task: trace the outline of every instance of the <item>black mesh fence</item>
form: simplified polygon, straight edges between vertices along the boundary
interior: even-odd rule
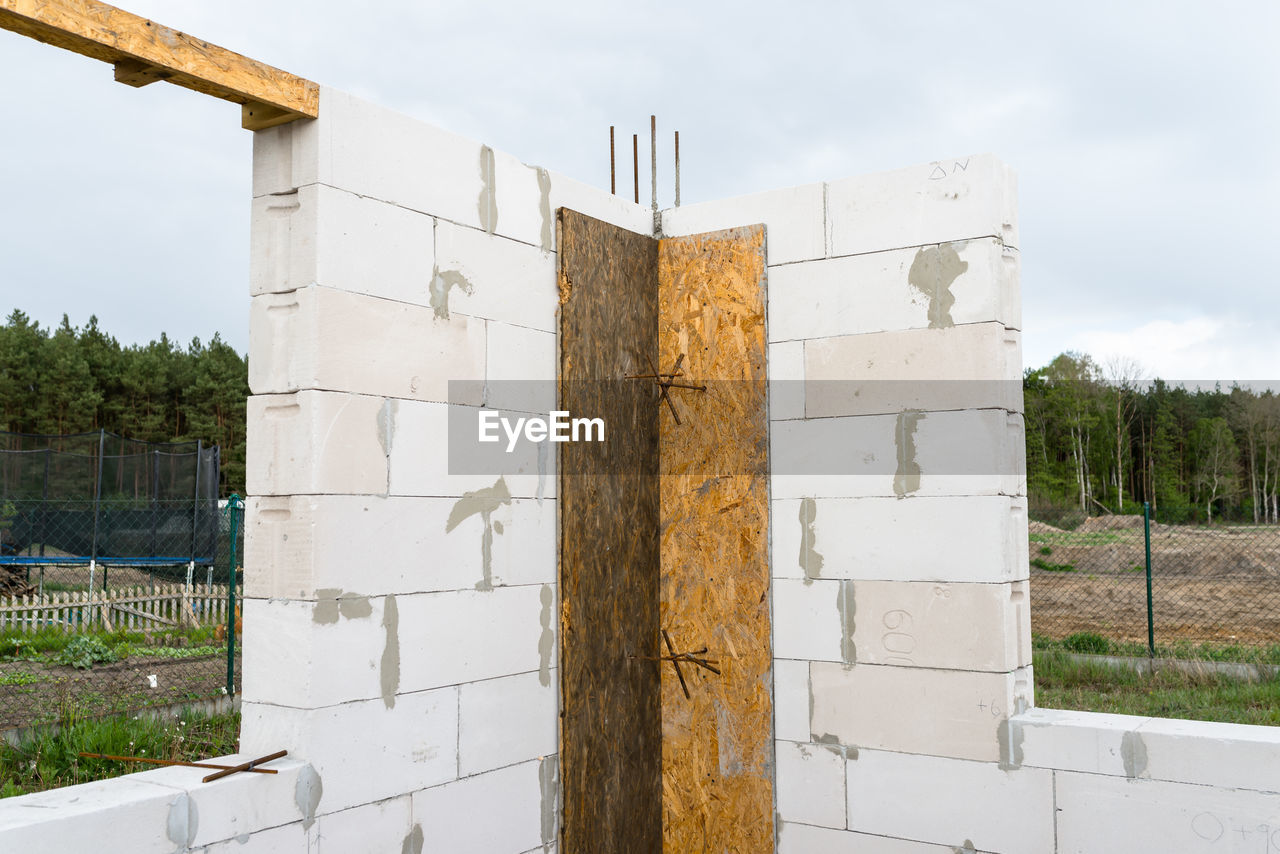
[[[165,706],[222,696],[238,685],[238,656],[234,656],[228,673],[228,639],[234,632],[235,615],[229,603],[232,566],[238,590],[243,551],[242,513],[217,500],[219,450],[194,443],[155,445],[95,432],[78,436],[43,437],[0,434],[0,730],[55,721],[69,710],[80,716],[120,713],[148,706]]]
[[[1280,525],[1235,521],[1194,524],[1160,522],[1159,518],[1194,519],[1192,508],[1163,509],[1148,520],[1141,515],[1086,517],[1077,511],[1032,511],[1029,534],[1032,635],[1041,646],[1060,644],[1074,652],[1252,661],[1280,664]]]

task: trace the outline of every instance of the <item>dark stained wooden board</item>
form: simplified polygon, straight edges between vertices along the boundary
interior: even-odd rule
[[[605,418],[606,443],[559,443],[560,594],[561,778],[563,788],[561,854],[654,854],[662,850],[660,675],[658,658],[659,559],[658,422],[652,386],[623,376],[647,371],[648,359],[657,357],[657,241],[562,208],[557,213],[560,303],[559,406],[577,416]]]

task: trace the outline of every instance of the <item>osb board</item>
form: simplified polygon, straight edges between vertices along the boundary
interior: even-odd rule
[[[608,854],[662,850],[660,682],[657,657],[659,584],[657,411],[651,385],[623,377],[644,371],[657,349],[657,241],[562,208],[557,214],[560,300],[559,407],[577,417],[604,417],[606,443],[559,443],[560,593],[561,777],[563,786],[561,852],[565,854]]]
[[[683,353],[680,382],[708,385],[705,392],[674,388],[670,391],[681,420],[678,425],[665,404],[660,411],[662,626],[668,630],[678,653],[706,648],[720,675],[688,663],[682,665],[691,697],[686,698],[671,664],[662,666],[662,715],[663,847],[665,852],[773,852],[774,841],[772,685],[768,547],[768,426],[766,402],[765,257],[762,225],[688,237],[663,239],[659,247],[659,343],[661,370],[669,371]]]

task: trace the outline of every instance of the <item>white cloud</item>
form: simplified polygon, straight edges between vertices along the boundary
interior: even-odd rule
[[[1157,377],[1168,380],[1218,380],[1226,384],[1235,381],[1274,381],[1280,368],[1280,338],[1274,320],[1248,320],[1227,316],[1205,315],[1177,321],[1165,320],[1149,321],[1127,329],[1081,331],[1069,337],[1066,348],[1086,352],[1102,364],[1114,358],[1133,359],[1143,367],[1149,379]]]

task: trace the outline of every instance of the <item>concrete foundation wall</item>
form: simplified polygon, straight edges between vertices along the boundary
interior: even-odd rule
[[[481,405],[488,381],[555,379],[556,281],[554,210],[563,205],[647,235],[654,224],[649,210],[349,96],[325,89],[319,119],[257,133],[254,164],[243,756],[290,749],[279,774],[201,784],[199,770],[171,768],[0,802],[0,850],[131,852],[553,852],[558,831],[555,460],[507,477],[449,474],[446,457],[449,380],[477,380],[469,406]],[[979,156],[664,211],[662,230],[672,236],[763,222],[767,228],[778,850],[787,853],[1280,851],[1280,738],[1274,729],[1035,710],[1032,699],[1015,192],[1012,173],[992,157]]]

